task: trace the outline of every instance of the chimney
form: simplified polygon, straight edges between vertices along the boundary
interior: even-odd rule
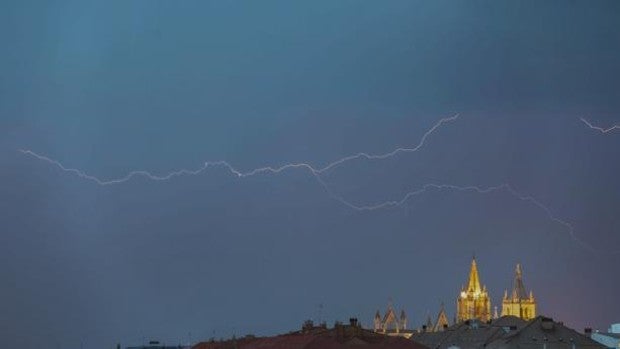
[[[358,327],[358,319],[356,318],[351,318],[349,319],[350,323],[350,326],[353,327]]]
[[[312,320],[308,320],[304,322],[302,326],[302,331],[305,332],[311,331],[313,329],[314,325]]]
[[[591,337],[592,333],[592,328],[588,327],[587,326],[584,330],[584,333],[587,337]]]

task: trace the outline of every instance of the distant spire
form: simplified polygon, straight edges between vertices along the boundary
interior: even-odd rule
[[[475,256],[472,260],[469,278],[467,291],[470,292],[478,292],[478,294],[481,290],[480,283]]]
[[[404,310],[405,309],[401,310],[400,319],[400,326],[402,330],[406,330],[407,328],[407,322],[408,322],[406,314]]]
[[[434,329],[434,327],[430,314],[427,315],[426,328],[428,332],[432,332]]]
[[[512,294],[511,294],[513,301],[524,300],[528,298],[527,293],[525,289],[522,277],[522,270],[520,264],[517,264],[515,270],[515,278],[514,280]]]

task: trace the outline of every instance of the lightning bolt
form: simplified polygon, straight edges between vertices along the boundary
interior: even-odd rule
[[[429,136],[444,124],[457,120],[460,114],[456,114],[450,117],[443,118],[438,121],[428,130],[423,135],[417,145],[411,148],[400,147],[390,152],[381,154],[370,154],[362,152],[341,158],[326,165],[320,168],[316,168],[308,163],[291,163],[278,167],[267,166],[258,168],[245,172],[236,169],[230,163],[223,161],[205,162],[200,168],[193,170],[182,169],[171,172],[165,175],[156,175],[144,170],[135,170],[120,178],[105,180],[89,174],[75,168],[68,168],[58,161],[42,155],[38,154],[31,150],[20,149],[19,151],[51,164],[66,172],[72,173],[81,178],[92,181],[99,185],[103,186],[119,184],[129,181],[135,177],[141,176],[156,181],[165,181],[179,176],[188,175],[197,175],[212,167],[224,167],[232,174],[240,178],[253,176],[258,174],[267,173],[277,174],[286,170],[293,169],[303,169],[307,170],[316,177],[320,179],[320,175],[325,172],[335,168],[349,161],[362,158],[370,160],[377,160],[386,159],[397,155],[400,153],[407,153],[416,152],[422,148]]]
[[[187,175],[192,176],[197,175],[212,167],[223,167],[231,174],[239,178],[243,178],[266,173],[277,174],[286,170],[303,169],[309,172],[332,198],[355,211],[372,211],[402,206],[414,197],[433,190],[471,191],[481,194],[486,194],[497,191],[505,191],[518,200],[529,202],[546,213],[550,220],[565,227],[571,239],[591,252],[595,252],[594,248],[581,240],[576,236],[574,227],[570,223],[555,216],[551,209],[533,197],[519,193],[508,184],[485,187],[473,186],[461,186],[449,184],[427,184],[416,190],[406,193],[402,198],[369,205],[357,205],[334,193],[321,177],[322,174],[347,162],[357,159],[380,160],[390,158],[402,153],[409,153],[416,152],[424,146],[428,137],[444,124],[458,119],[459,113],[452,116],[440,119],[429,129],[423,135],[416,146],[410,148],[400,147],[384,154],[371,154],[363,152],[341,158],[317,169],[307,162],[291,163],[278,167],[267,166],[257,168],[244,172],[238,170],[226,161],[205,162],[202,166],[194,170],[182,169],[174,171],[164,175],[157,175],[144,170],[135,170],[120,178],[104,180],[75,168],[68,168],[58,161],[36,153],[31,150],[19,149],[20,152],[51,164],[66,172],[72,173],[79,177],[93,182],[101,186],[105,186],[125,183],[136,177],[141,176],[154,181],[166,181],[176,177]],[[614,128],[600,131],[602,132],[610,132]],[[587,124],[593,128],[586,120],[582,119]]]
[[[584,123],[591,129],[596,130],[604,134],[611,132],[615,130],[620,130],[620,125],[616,124],[608,128],[603,128],[592,124],[587,120],[584,118],[580,118],[580,120]]]
[[[474,186],[462,186],[450,184],[431,184],[424,185],[419,189],[406,193],[403,197],[398,200],[386,201],[370,205],[357,205],[345,200],[341,197],[337,197],[338,200],[352,209],[358,211],[371,211],[390,208],[399,207],[405,204],[412,198],[423,194],[432,190],[447,190],[463,192],[474,192],[480,194],[486,194],[502,190],[518,200],[528,202],[540,209],[545,213],[550,220],[564,227],[572,240],[582,247],[591,252],[598,252],[595,248],[578,238],[572,224],[556,216],[550,208],[532,196],[526,195],[519,192],[510,185],[505,183],[499,185],[486,187]]]

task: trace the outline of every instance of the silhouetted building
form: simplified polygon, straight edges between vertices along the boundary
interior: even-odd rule
[[[413,335],[411,339],[427,346],[432,349],[445,349],[453,347],[464,348],[468,349],[473,348],[482,348],[490,341],[501,336],[510,331],[515,331],[523,326],[527,323],[518,317],[503,317],[489,323],[474,319],[462,321],[440,331],[434,332],[421,332]]]
[[[400,337],[388,336],[364,329],[359,324],[357,319],[351,318],[348,325],[337,323],[330,330],[325,326],[315,326],[310,322],[305,323],[300,331],[271,337],[247,337],[222,341],[203,342],[196,345],[191,349],[344,349],[348,348],[381,349],[429,349],[424,346],[413,341]]]
[[[549,318],[538,316],[528,322],[526,326],[515,332],[495,340],[487,345],[486,349],[538,349],[542,348],[547,349],[602,349],[605,347],[585,335],[565,326],[560,322],[556,322]]]
[[[446,349],[450,348],[469,349],[604,349],[604,347],[587,336],[565,326],[561,323],[545,317],[539,316],[527,322],[517,316],[505,316],[492,321],[485,322],[475,319],[462,322],[450,327],[442,332],[431,332],[414,334],[411,339],[427,346],[432,349]]]
[[[145,344],[140,346],[136,346],[126,347],[126,349],[188,349],[191,347],[179,345],[175,346],[168,346],[164,344],[162,344],[158,341],[150,341],[149,344]]]

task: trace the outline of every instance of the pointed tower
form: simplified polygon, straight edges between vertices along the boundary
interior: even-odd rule
[[[398,315],[390,298],[386,311],[383,315],[383,317],[378,309],[373,319],[374,329],[375,332],[385,334],[389,336],[397,336],[409,338],[413,335],[414,331],[407,329],[408,323],[408,318],[403,308]]]
[[[396,331],[396,333],[398,333],[400,329],[399,323],[391,301],[389,302],[388,308],[383,318],[382,323],[382,329],[384,333],[388,331]]]
[[[407,322],[408,322],[406,313],[405,313],[404,309],[402,309],[400,315],[400,329],[402,330],[406,330],[407,328]]]
[[[480,293],[481,291],[480,282],[475,256],[472,260],[472,261],[470,269],[468,285],[467,292]]]
[[[430,314],[427,315],[427,320],[425,326],[426,332],[433,332],[434,328],[434,327]]]
[[[382,328],[381,323],[381,316],[379,310],[377,310],[377,311],[374,318],[374,328],[375,332],[379,332]]]
[[[449,327],[449,321],[445,311],[444,303],[442,302],[441,306],[434,328],[434,332],[440,332],[444,330],[445,328]]]
[[[506,289],[502,303],[502,316],[506,316],[510,315],[519,317],[527,321],[535,317],[536,317],[536,303],[532,291],[528,294],[526,291],[523,280],[522,271],[520,264],[517,264],[515,270],[515,275],[510,296]]]
[[[475,257],[474,259],[473,257],[470,269],[468,284],[467,289],[463,288],[457,300],[457,321],[459,322],[471,319],[478,319],[485,322],[491,319],[491,307],[490,298],[486,289],[486,285],[481,287],[481,284]]]

